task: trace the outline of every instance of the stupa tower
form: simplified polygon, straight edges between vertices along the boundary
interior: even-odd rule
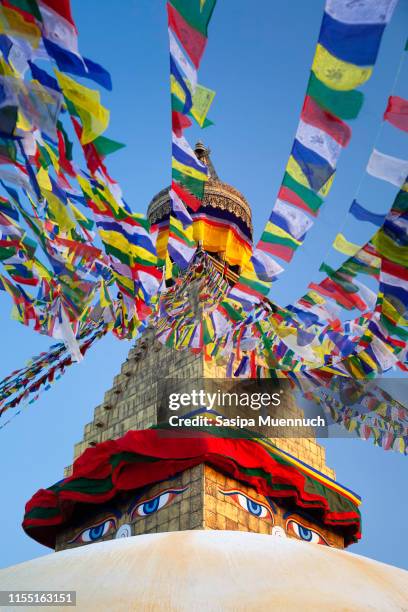
[[[112,386],[105,394],[103,402],[95,408],[93,421],[85,426],[83,439],[75,445],[74,460],[88,447],[107,440],[118,438],[133,429],[144,429],[165,420],[166,414],[158,398],[158,386],[164,378],[188,380],[191,388],[191,381],[205,379],[223,379],[226,375],[226,368],[205,360],[203,354],[195,354],[187,350],[177,350],[164,346],[155,340],[155,329],[147,330],[131,350]],[[195,147],[196,156],[209,168],[209,179],[206,183],[202,208],[210,217],[233,223],[251,240],[253,231],[250,206],[244,196],[234,187],[221,181],[212,162],[209,149],[200,142]],[[326,465],[324,448],[312,438],[281,438],[273,440],[279,448],[290,453],[322,473],[335,479],[335,472]],[[216,268],[224,274],[232,285],[238,279],[239,265],[229,262],[229,251],[215,251],[203,228],[201,248],[207,252]],[[153,225],[169,218],[170,212],[169,188],[165,188],[155,195],[148,208],[148,218]],[[285,402],[285,416],[294,417],[301,415],[293,397],[286,397]],[[234,239],[230,236],[226,236],[225,244]],[[67,476],[70,472],[70,466],[66,471]]]
[[[36,493],[27,505],[23,527],[30,536],[58,551],[126,536],[197,530],[243,531],[287,537],[342,548],[359,538],[360,521],[358,497],[335,481],[335,473],[326,465],[324,448],[316,442],[312,429],[308,438],[260,438],[257,431],[251,436],[241,430],[228,427],[194,427],[184,423],[183,428],[169,426],[169,395],[163,394],[163,385],[182,393],[201,388],[215,380],[232,392],[240,382],[235,378],[228,378],[226,367],[207,360],[202,351],[178,350],[157,340],[157,329],[149,326],[131,350],[100,405],[95,408],[93,420],[85,426],[83,439],[75,445],[73,466],[66,467],[64,480]],[[199,223],[200,247],[212,265],[213,275],[220,273],[231,284],[237,281],[239,270],[239,248],[234,242],[237,231],[252,240],[251,210],[244,195],[219,179],[206,148],[200,142],[196,148],[196,155],[207,164],[211,176],[206,184]],[[155,196],[149,206],[148,215],[153,225],[165,221],[170,215],[169,189],[165,189]],[[286,418],[304,416],[292,394],[285,391],[279,408]],[[213,243],[210,230],[206,231],[206,218],[224,232]],[[186,299],[194,301],[196,280],[183,289]],[[180,414],[190,414],[195,412],[188,405]],[[199,304],[194,315],[197,319],[202,313]],[[206,267],[200,278],[207,284]]]

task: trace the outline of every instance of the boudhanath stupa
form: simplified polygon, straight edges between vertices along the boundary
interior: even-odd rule
[[[206,361],[203,354],[160,345],[153,329],[148,327],[132,349],[90,423],[85,426],[83,439],[75,445],[73,465],[66,467],[63,480],[36,493],[26,505],[23,527],[28,535],[56,552],[0,571],[0,585],[3,590],[75,591],[77,610],[235,610],[378,610],[383,612],[408,609],[408,572],[347,552],[347,546],[362,536],[358,495],[337,481],[334,470],[326,465],[325,450],[313,436],[300,438],[247,436],[241,431],[215,426],[178,428],[177,432],[168,427],[168,409],[160,400],[159,389],[163,379],[178,380],[182,388],[195,380],[227,379],[225,366]],[[207,232],[204,218],[197,221],[202,258],[190,287],[192,303],[197,297],[197,285],[202,289],[203,264],[234,284],[240,268],[229,221],[248,237],[252,237],[251,208],[241,193],[219,179],[206,147],[199,142],[195,150],[197,157],[208,166],[209,174],[202,205],[213,226]],[[168,188],[153,198],[147,213],[152,224],[165,221],[170,212]],[[290,393],[284,400],[285,415],[297,416],[302,413]],[[224,244],[223,251],[214,251],[211,235],[216,220],[219,230],[216,245]]]

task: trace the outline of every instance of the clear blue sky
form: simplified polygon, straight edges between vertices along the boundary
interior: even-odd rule
[[[200,82],[218,91],[210,116],[216,125],[205,131],[189,130],[186,135],[192,143],[200,137],[213,149],[213,161],[221,178],[241,190],[251,204],[258,237],[276,196],[295,133],[322,16],[323,0],[280,2],[265,0],[219,0],[210,28],[210,38],[202,66]],[[126,143],[128,147],[109,159],[110,174],[120,182],[126,199],[135,211],[145,211],[152,196],[170,181],[170,133],[168,60],[165,0],[71,0],[80,35],[81,53],[101,63],[112,73],[114,92],[103,92],[103,100],[111,111],[111,125],[106,135]],[[48,486],[61,478],[64,466],[71,463],[74,443],[81,439],[84,425],[92,419],[93,410],[102,400],[131,345],[109,337],[99,343],[81,364],[73,366],[56,385],[0,432],[0,463],[2,467],[2,502],[0,513],[2,528],[1,567],[45,554],[48,550],[29,539],[20,528],[25,503],[38,488]],[[362,113],[353,126],[353,141],[340,159],[336,181],[318,221],[284,277],[275,286],[272,297],[284,305],[300,296],[311,279],[319,280],[318,267],[324,256],[333,265],[341,260],[333,253],[326,255],[364,174],[364,170],[408,33],[408,0],[401,0],[385,35],[374,76],[364,89],[367,97]],[[362,495],[363,540],[349,550],[407,568],[408,458],[376,448],[370,443],[357,440],[326,440],[328,464],[336,469],[338,480]],[[9,319],[10,305],[7,295],[0,295],[1,334],[0,379],[49,346],[50,341]],[[396,189],[371,178],[364,179],[359,195],[361,203],[378,212],[388,209]],[[406,136],[386,124],[376,147],[389,154],[408,158]],[[369,237],[369,225],[348,221],[345,232],[350,239],[364,241]],[[395,92],[408,99],[408,81],[405,69]]]

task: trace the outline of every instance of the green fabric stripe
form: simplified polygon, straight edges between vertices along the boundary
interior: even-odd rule
[[[199,32],[204,36],[207,37],[208,33],[208,24],[211,18],[216,2],[216,0],[204,0],[203,6],[200,0],[175,0],[170,0],[173,6],[189,24],[193,28]]]
[[[46,519],[55,517],[60,515],[60,510],[58,507],[54,508],[35,507],[31,510],[25,516],[25,520],[30,519]]]
[[[224,299],[221,303],[221,307],[225,310],[227,315],[230,319],[231,320],[235,321],[239,321],[243,319],[243,315],[237,311],[234,307],[225,300]]]
[[[356,90],[348,91],[337,91],[329,88],[320,81],[312,71],[307,90],[307,94],[316,101],[318,105],[326,109],[341,119],[355,119],[358,115],[363,104],[364,96],[361,92]]]
[[[295,180],[287,173],[285,173],[284,178],[282,184],[290,189],[296,193],[307,205],[314,213],[319,209],[323,202],[323,199],[315,193],[306,187],[302,185]]]
[[[340,272],[341,272],[341,268],[337,271],[332,268],[326,263],[322,262],[320,266],[319,271],[324,272],[328,275],[328,277],[334,281],[343,288],[346,293],[358,293],[359,288],[351,282],[344,279]]]
[[[371,266],[361,263],[356,259],[352,257],[343,264],[341,268],[344,273],[349,274],[354,276],[359,273],[366,274],[372,276],[377,276],[379,272],[378,268],[374,266]]]
[[[107,254],[110,254],[118,258],[121,262],[126,264],[131,267],[132,261],[132,260],[130,256],[124,253],[118,249],[109,244],[104,242],[105,248]]]
[[[260,293],[265,296],[269,294],[270,287],[269,284],[264,283],[260,281],[251,280],[246,277],[240,277],[239,282],[243,285],[249,287],[255,291]]]
[[[115,141],[104,136],[98,136],[92,143],[95,147],[99,155],[104,156],[111,154],[125,147],[126,145],[122,143]]]
[[[170,231],[171,233],[179,238],[181,242],[187,246],[192,247],[196,246],[196,244],[194,240],[189,240],[185,234],[176,226],[170,221]]]
[[[402,328],[397,326],[393,323],[386,317],[382,314],[381,313],[380,321],[381,319],[381,324],[384,325],[389,333],[402,339],[403,340],[408,340],[408,332]]]
[[[110,491],[113,487],[112,481],[110,476],[104,479],[96,479],[80,478],[66,482],[63,481],[59,486],[59,490],[64,491],[74,491],[84,493],[91,495],[96,495]]]
[[[72,153],[73,149],[73,143],[70,141],[66,131],[65,130],[63,124],[58,119],[57,123],[57,127],[58,129],[61,133],[62,134],[65,146],[65,152],[66,158],[70,161],[72,161],[73,157]]]
[[[0,157],[7,160],[16,161],[17,157],[17,151],[15,143],[4,138],[0,138]]]
[[[9,3],[13,6],[35,17],[38,21],[42,22],[42,18],[36,2],[35,0],[9,0]]]
[[[14,247],[10,248],[0,247],[0,261],[6,260],[7,259],[13,256],[17,253],[17,249]]]
[[[408,192],[401,190],[397,195],[394,202],[392,207],[394,211],[406,212],[408,209]]]
[[[263,232],[262,237],[261,235],[260,241],[270,244],[276,244],[288,247],[292,249],[297,249],[298,245],[296,241],[288,236],[289,237],[284,237],[267,232]]]
[[[214,334],[210,332],[209,328],[208,327],[208,323],[206,319],[204,319],[203,322],[203,340],[204,344],[208,344],[213,340]]]
[[[184,104],[178,97],[173,94],[171,96],[171,107],[172,111],[177,112],[183,114],[184,108]]]
[[[205,181],[200,180],[193,177],[188,176],[173,168],[172,169],[172,176],[175,182],[179,183],[188,190],[191,194],[195,195],[198,199],[202,199],[204,192],[204,185]]]

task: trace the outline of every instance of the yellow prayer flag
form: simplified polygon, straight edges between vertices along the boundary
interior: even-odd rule
[[[80,143],[85,144],[91,142],[105,131],[109,123],[110,112],[100,103],[100,95],[98,91],[90,89],[80,84],[75,80],[56,70],[55,71],[58,81],[64,95],[74,106],[81,120],[83,129]]]
[[[85,224],[89,223],[89,219],[84,215],[82,213],[71,201],[69,205],[73,214],[75,219],[79,222],[83,222]]]
[[[312,299],[315,304],[322,305],[326,303],[326,299],[319,294],[315,291],[313,290],[309,290],[306,295],[310,296],[311,300]]]
[[[332,186],[334,179],[336,173],[334,172],[320,189],[318,193],[318,195],[322,196],[323,198],[327,197],[328,194]]]
[[[264,232],[290,240],[294,245],[300,246],[303,243],[296,239],[288,232],[270,221],[268,221],[265,227]]]
[[[20,13],[13,9],[5,6],[0,6],[0,34],[18,38],[23,38],[30,43],[32,47],[36,49],[38,47],[41,36],[41,32],[38,26],[32,22],[26,21]]]
[[[49,280],[51,279],[51,275],[47,268],[37,259],[36,258],[32,260],[32,266],[39,278]]]
[[[343,254],[347,255],[351,257],[360,251],[362,247],[358,245],[347,240],[342,233],[338,233],[333,243],[333,247],[339,252]]]
[[[182,173],[186,175],[201,181],[205,181],[208,179],[207,174],[196,169],[186,165],[179,162],[174,158],[172,160],[172,167]]]
[[[318,79],[319,79],[329,88],[340,91],[346,91],[354,89],[368,80],[371,76],[373,69],[359,66],[340,60],[334,56],[321,45],[317,43],[316,51],[312,67],[312,70]]]
[[[198,84],[192,97],[193,105],[191,110],[191,114],[196,120],[198,124],[202,127],[209,111],[211,105],[217,92],[205,87]]]
[[[168,280],[172,278],[172,271],[173,265],[166,249],[165,260],[165,276],[166,280]]]
[[[76,178],[80,186],[82,191],[87,198],[92,199],[94,198],[94,194],[90,182],[85,178],[79,174],[78,175],[77,173]]]
[[[365,350],[359,352],[359,358],[371,368],[375,371],[379,370],[378,369],[378,365],[377,364],[370,356]]]
[[[296,181],[302,185],[310,189],[310,185],[308,180],[306,176],[303,172],[297,161],[296,161],[291,154],[289,158],[288,163],[286,168],[286,172]]]
[[[408,326],[408,320],[401,315],[390,301],[384,297],[383,297],[381,309],[384,316],[398,326],[404,327]]]
[[[23,114],[21,110],[22,109],[18,109],[18,115],[17,117],[16,128],[22,131],[23,132],[27,132],[31,131],[32,127],[32,126],[30,122]]]
[[[41,166],[36,176],[38,184],[41,189],[44,189],[50,191],[52,190],[52,184],[49,176],[47,171],[42,167]]]
[[[60,170],[60,168],[58,158],[55,154],[52,148],[51,148],[44,140],[43,145],[47,152],[51,160],[54,169],[55,169],[58,174]]]
[[[52,217],[56,222],[61,230],[67,232],[75,228],[75,222],[71,218],[68,211],[67,207],[50,190],[41,187],[41,191],[46,199],[48,204],[48,211],[51,212]]]

